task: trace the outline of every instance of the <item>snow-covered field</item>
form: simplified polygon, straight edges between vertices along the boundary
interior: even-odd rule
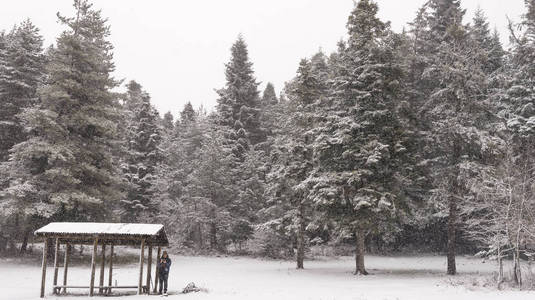
[[[247,258],[223,257],[198,257],[170,256],[173,260],[169,281],[170,299],[245,299],[249,300],[278,299],[328,299],[429,300],[436,299],[473,300],[478,299],[491,300],[495,299],[520,300],[535,299],[535,292],[517,291],[497,291],[492,288],[481,287],[484,280],[494,269],[493,263],[471,258],[458,258],[459,276],[451,277],[444,275],[445,265],[445,258],[432,256],[420,257],[389,257],[367,256],[367,265],[373,276],[352,276],[353,259],[349,257],[322,259],[311,261],[305,261],[306,270],[295,270],[293,262],[276,261]],[[40,264],[22,264],[18,261],[0,260],[0,300],[15,300],[39,299],[40,277]],[[117,265],[113,275],[120,285],[136,285],[138,270],[136,264]],[[89,285],[89,266],[72,266],[69,270],[69,284]],[[47,298],[69,300],[87,298],[87,290],[74,290],[80,295],[58,296],[51,295],[51,284],[53,268],[49,267],[47,271]],[[207,292],[180,294],[181,289],[192,281],[198,286],[206,288]],[[106,299],[153,299],[158,296],[141,295],[106,297]],[[61,268],[58,278],[62,278]]]

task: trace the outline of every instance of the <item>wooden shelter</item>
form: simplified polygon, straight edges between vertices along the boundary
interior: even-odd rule
[[[121,289],[136,288],[138,294],[150,293],[152,254],[153,247],[157,247],[157,260],[161,257],[161,246],[168,246],[168,240],[162,224],[112,223],[57,222],[53,222],[35,231],[36,236],[44,239],[42,266],[42,275],[40,297],[43,298],[45,294],[45,286],[48,242],[51,238],[55,242],[54,261],[53,294],[59,294],[61,290],[65,294],[68,288],[88,288],[90,297],[94,295],[94,289],[98,288],[100,294],[109,294],[114,289]],[[137,285],[125,286],[112,286],[113,254],[115,246],[123,246],[126,245],[140,246],[139,277]],[[88,286],[71,286],[67,284],[67,279],[69,260],[69,246],[75,244],[93,245],[92,253],[90,282]],[[59,249],[63,243],[65,251],[63,270],[63,284],[58,285],[59,255]],[[102,246],[102,260],[100,266],[99,284],[95,287],[95,273],[97,250],[98,246]],[[111,249],[108,258],[109,265],[108,272],[108,284],[104,286],[104,278],[106,259],[106,249],[107,245]],[[148,249],[147,269],[145,285],[143,281],[144,255],[145,245]],[[158,283],[158,272],[156,269],[153,292],[156,292]]]

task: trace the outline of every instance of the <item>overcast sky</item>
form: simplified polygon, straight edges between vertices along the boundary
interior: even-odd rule
[[[262,90],[268,81],[273,82],[278,93],[285,82],[294,76],[300,58],[311,56],[321,48],[328,54],[336,48],[336,42],[345,37],[346,31],[345,24],[353,5],[353,0],[188,0],[175,1],[171,0],[93,0],[94,7],[102,9],[103,15],[108,18],[112,33],[111,40],[115,47],[116,78],[135,79],[151,94],[153,103],[162,114],[169,110],[176,116],[186,102],[191,101],[195,107],[202,105],[210,109],[214,107],[217,96],[213,89],[224,87],[224,63],[229,60],[231,46],[240,32],[248,43],[250,58],[254,64],[254,69]],[[29,17],[41,30],[46,46],[52,44],[63,29],[57,22],[56,12],[71,16],[73,12],[71,0],[8,0],[0,4],[0,29],[8,30],[15,24]],[[486,13],[492,26],[498,29],[504,42],[508,41],[507,16],[517,21],[524,9],[522,0],[462,0],[463,5],[467,10],[465,21],[471,20],[474,11],[479,5]],[[414,18],[416,11],[426,0],[378,0],[380,18],[391,21],[394,30],[399,31]]]

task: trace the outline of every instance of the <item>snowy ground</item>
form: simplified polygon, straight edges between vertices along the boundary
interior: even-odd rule
[[[366,299],[389,300],[445,299],[466,300],[483,299],[487,300],[500,299],[516,300],[535,299],[535,292],[515,291],[499,291],[481,286],[484,278],[495,269],[492,263],[470,258],[458,258],[459,276],[449,277],[444,275],[445,265],[445,257],[390,257],[366,256],[368,269],[374,274],[369,276],[352,276],[353,259],[349,257],[305,261],[306,270],[295,270],[293,262],[288,262],[228,257],[224,258],[171,256],[173,260],[170,277],[170,299],[245,299],[249,300],[278,299]],[[0,299],[11,300],[39,299],[40,267],[37,263],[22,264],[18,261],[0,260]],[[138,271],[136,264],[118,265],[113,274],[119,285],[135,285]],[[69,284],[89,285],[89,267],[77,265],[69,269]],[[86,298],[87,291],[77,290],[80,295],[54,296],[50,294],[53,270],[50,266],[47,270],[47,299],[77,300]],[[189,281],[209,291],[187,294],[178,294]],[[153,299],[158,296],[141,295],[105,297],[107,299]],[[61,268],[58,278],[62,278]]]

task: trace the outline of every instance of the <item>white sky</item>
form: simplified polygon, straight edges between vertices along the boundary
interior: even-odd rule
[[[162,114],[169,110],[176,116],[186,102],[191,101],[195,107],[203,105],[209,109],[214,107],[217,96],[213,89],[224,87],[224,65],[229,59],[231,45],[241,32],[249,46],[249,55],[262,90],[268,81],[273,82],[278,93],[285,82],[293,77],[300,59],[311,55],[321,48],[327,53],[335,50],[337,41],[346,36],[345,22],[353,6],[353,0],[181,0],[93,0],[94,7],[102,9],[104,16],[108,18],[112,33],[111,40],[115,47],[116,78],[136,79],[151,94],[153,103]],[[73,12],[71,0],[3,0],[0,6],[0,29],[8,30],[16,23],[28,18],[41,29],[47,47],[63,29],[57,22],[56,12],[71,16]],[[499,30],[505,43],[508,39],[506,15],[516,21],[524,11],[523,0],[462,0],[463,6],[468,10],[464,21],[469,21],[478,5],[484,10],[492,26]],[[427,0],[378,0],[381,18],[391,21],[393,29],[399,32],[406,23],[414,19],[416,10]]]

